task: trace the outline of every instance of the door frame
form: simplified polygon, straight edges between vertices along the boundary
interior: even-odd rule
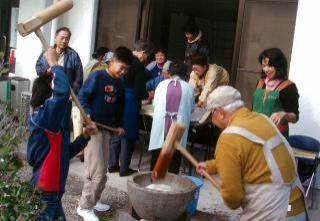
[[[231,79],[231,85],[235,85],[236,83],[237,76],[238,72],[238,68],[241,44],[243,29],[245,13],[245,9],[246,3],[250,2],[265,3],[263,2],[274,3],[298,3],[298,0],[239,0],[238,11],[237,21],[235,37],[234,43],[234,47],[232,61],[231,76],[230,81]]]
[[[233,53],[232,60],[231,71],[230,75],[231,73],[230,79],[231,85],[235,85],[237,77],[237,72],[239,60],[240,52],[241,41],[243,26],[244,14],[245,10],[245,6],[246,0],[239,0],[238,11],[237,22],[235,36]]]

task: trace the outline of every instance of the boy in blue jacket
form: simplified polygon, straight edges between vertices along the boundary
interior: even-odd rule
[[[73,143],[69,143],[69,131],[65,131],[63,125],[65,125],[66,113],[68,102],[70,95],[70,88],[67,75],[64,72],[63,67],[58,65],[57,59],[57,55],[54,49],[51,48],[46,51],[45,56],[51,70],[50,72],[37,78],[34,82],[32,90],[32,96],[31,100],[32,112],[29,121],[30,136],[28,141],[27,152],[27,158],[28,162],[33,168],[33,174],[31,180],[32,184],[43,191],[41,196],[45,206],[44,210],[37,216],[36,221],[49,220],[66,220],[62,206],[61,199],[64,192],[69,166],[69,160],[79,152],[86,147],[91,135],[96,134],[97,129],[94,123],[86,126],[83,134],[78,137]]]
[[[115,51],[113,56],[109,63],[108,67],[104,70],[99,70],[91,73],[79,92],[78,98],[85,111],[90,117],[95,122],[116,128],[117,132],[115,134],[119,136],[124,134],[124,129],[121,127],[122,123],[124,104],[124,87],[122,78],[128,71],[133,59],[132,51],[125,47],[118,47]],[[94,214],[94,209],[100,211],[105,211],[109,210],[110,206],[100,202],[100,198],[105,186],[107,179],[107,170],[109,151],[110,139],[113,134],[106,130],[100,129],[97,135],[92,136],[84,153],[85,179],[81,197],[77,211],[78,215],[82,216],[85,221],[98,221],[98,217]]]

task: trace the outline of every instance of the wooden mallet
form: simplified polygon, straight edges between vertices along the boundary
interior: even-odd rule
[[[173,121],[166,137],[165,141],[159,156],[155,166],[152,172],[152,175],[153,179],[160,179],[164,177],[169,167],[172,158],[174,154],[176,149],[188,160],[192,163],[194,167],[196,167],[198,163],[196,159],[181,145],[181,139],[185,130],[186,129],[184,125],[181,125]],[[210,182],[213,186],[219,190],[220,190],[220,186],[219,182],[214,179],[208,172],[204,171],[203,174]]]
[[[17,29],[21,36],[25,37],[31,33],[34,32],[40,40],[43,46],[47,50],[49,47],[49,45],[45,39],[41,30],[40,29],[41,27],[55,18],[69,10],[73,7],[73,0],[61,0],[45,9],[39,12],[35,15],[28,19],[22,22],[17,25]],[[86,123],[89,124],[93,121],[89,118],[86,114],[76,96],[72,88],[70,87],[71,96],[77,107],[78,107],[83,118]],[[118,132],[115,128],[111,127],[95,122],[98,127],[114,132]]]

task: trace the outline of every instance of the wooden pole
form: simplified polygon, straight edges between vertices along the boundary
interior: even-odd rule
[[[182,146],[179,142],[175,142],[175,146],[178,151],[188,160],[192,163],[194,167],[196,167],[198,163],[198,161]],[[203,171],[203,175],[208,179],[213,186],[219,190],[220,190],[220,186],[221,186],[218,181],[215,180],[207,171]]]

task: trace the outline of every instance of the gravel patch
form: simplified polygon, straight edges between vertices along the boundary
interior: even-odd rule
[[[66,191],[62,199],[63,207],[68,221],[84,221],[81,217],[77,215],[76,211],[81,194],[83,183],[82,179],[74,176],[68,176],[66,187]],[[111,205],[110,211],[102,213],[96,212],[98,217],[99,215],[100,221],[108,221],[115,220],[116,215],[116,211],[119,209],[125,210],[128,208],[128,204],[129,200],[128,195],[124,192],[106,185],[104,192],[102,193],[101,202]],[[18,173],[21,180],[26,181],[30,180],[32,173],[32,168],[25,163],[24,165]]]
[[[106,185],[106,187],[102,194],[101,201],[111,206],[110,211],[102,213],[100,212],[96,212],[97,216],[99,216],[100,221],[111,221],[116,220],[116,212],[119,210],[129,211],[129,201],[128,194],[115,188]],[[63,197],[62,201],[64,210],[68,221],[83,221],[81,217],[77,215],[76,210],[80,198],[83,185],[83,180],[78,177],[69,175],[67,181],[66,187],[66,191]],[[208,213],[198,212],[197,215],[191,220],[200,221],[239,221],[240,217],[239,214],[242,210],[231,210],[226,207],[223,203],[221,204],[213,203],[209,211],[205,211]],[[31,168],[26,162],[18,173],[21,179],[26,181],[30,180],[32,172]]]

